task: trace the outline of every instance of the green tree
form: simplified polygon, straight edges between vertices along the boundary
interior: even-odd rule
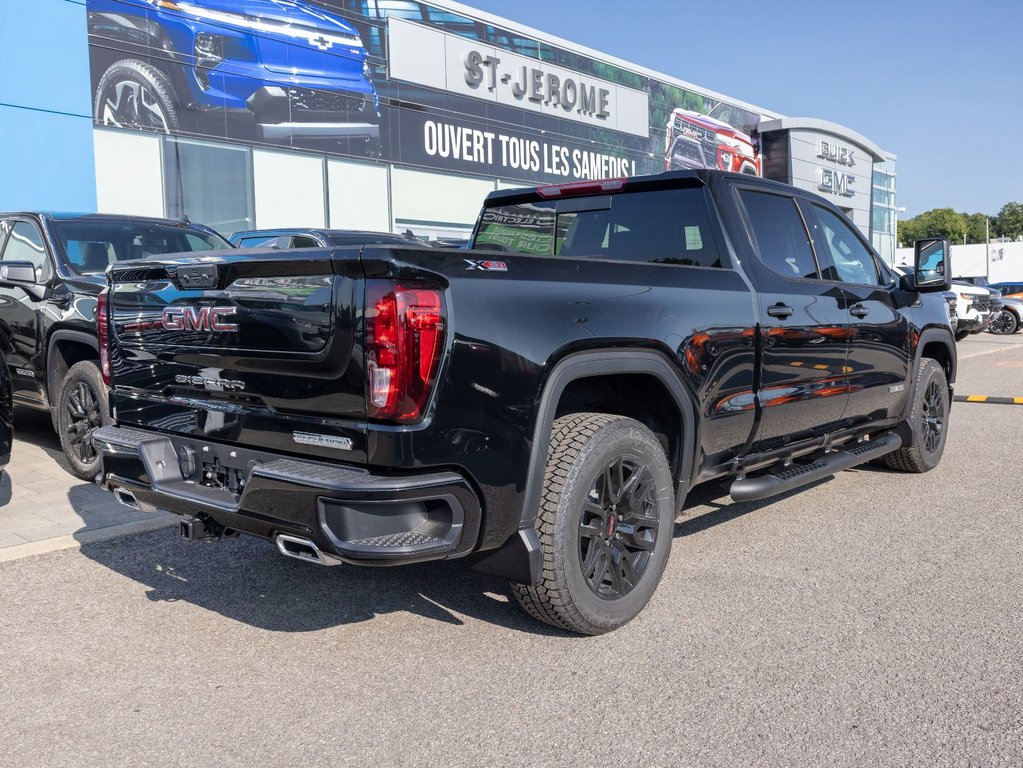
[[[985,243],[988,231],[988,224],[991,220],[990,232],[994,234],[995,228],[992,218],[982,213],[975,213],[973,214],[964,214],[967,222],[967,243]]]
[[[1003,236],[1008,237],[1014,240],[1023,235],[1023,203],[1019,202],[1008,202],[1001,209],[998,214],[994,219],[994,228],[997,232],[997,236]]]
[[[964,214],[957,212],[950,208],[941,208],[924,212],[913,218],[905,221],[900,221],[898,227],[898,235],[900,242],[904,245],[911,246],[915,240],[926,238],[947,238],[953,244],[962,243],[968,231],[968,217]]]
[[[899,220],[897,226],[897,235],[900,247],[912,247],[915,241],[920,238],[918,236],[919,228],[916,216],[906,220]]]

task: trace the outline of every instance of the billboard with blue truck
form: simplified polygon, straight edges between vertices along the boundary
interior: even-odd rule
[[[405,0],[87,0],[94,120],[102,126],[301,149],[427,168],[530,181],[566,181],[636,175],[671,168],[708,167],[760,174],[756,129],[761,113],[518,32],[441,6]]]

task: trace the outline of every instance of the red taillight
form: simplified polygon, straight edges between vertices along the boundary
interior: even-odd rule
[[[443,351],[445,331],[445,310],[443,293],[437,289],[402,287],[388,281],[369,280],[367,284],[366,341],[367,395],[368,414],[370,418],[407,422],[414,421],[421,416],[434,384]]]
[[[103,291],[98,297],[96,310],[97,330],[101,376],[105,385],[109,386],[111,382],[111,370],[109,348],[109,304],[107,291]]]
[[[547,199],[606,192],[614,192],[622,190],[628,180],[626,177],[600,180],[588,180],[563,184],[542,186],[537,189],[537,194],[541,197]]]

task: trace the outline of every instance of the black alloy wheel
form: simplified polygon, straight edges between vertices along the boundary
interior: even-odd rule
[[[63,380],[58,399],[55,405],[58,436],[71,472],[82,480],[93,480],[99,472],[101,461],[92,441],[92,436],[96,429],[110,422],[107,391],[96,363],[92,361],[82,361],[72,366]]]
[[[922,417],[923,439],[924,449],[930,454],[935,454],[941,445],[944,434],[947,411],[945,403],[945,388],[940,385],[938,381],[932,380],[929,384],[923,402]]]
[[[940,463],[947,439],[950,408],[949,387],[945,370],[934,358],[923,358],[919,363],[912,394],[911,414],[902,429],[906,436],[904,444],[897,450],[884,456],[883,461],[889,468],[904,472],[919,473],[930,471]]]
[[[97,454],[91,440],[91,435],[101,424],[101,415],[98,396],[92,390],[88,383],[83,381],[76,383],[69,393],[64,405],[67,412],[64,429],[68,443],[72,448],[77,458],[84,464],[90,464],[96,462]]]
[[[1008,309],[1002,309],[996,317],[992,321],[987,332],[997,335],[1011,335],[1015,333],[1019,326],[1019,322],[1013,312]]]
[[[535,523],[542,559],[538,582],[513,584],[513,593],[522,608],[536,619],[572,632],[593,635],[615,630],[637,616],[655,592],[671,550],[675,504],[674,483],[663,444],[644,424],[624,416],[602,413],[573,413],[558,418],[553,424],[541,500]]]
[[[656,488],[649,470],[637,457],[619,456],[606,465],[591,487],[580,519],[579,532],[580,559],[583,575],[590,589],[601,599],[617,599],[629,594],[644,576],[657,541],[659,523],[656,505]]]

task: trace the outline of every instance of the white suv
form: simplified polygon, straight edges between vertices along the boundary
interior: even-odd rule
[[[970,334],[986,331],[992,320],[992,312],[991,291],[985,288],[967,283],[953,281],[951,290],[957,294],[957,308],[958,324],[955,336],[956,340],[960,341]]]

